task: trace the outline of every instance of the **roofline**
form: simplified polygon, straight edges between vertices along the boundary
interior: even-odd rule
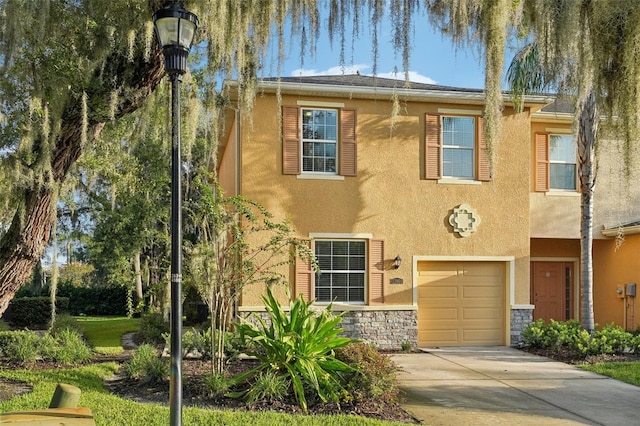
[[[532,120],[540,120],[545,121],[551,119],[561,120],[566,121],[572,121],[575,116],[573,113],[564,112],[544,111],[540,110],[535,112],[531,116]]]
[[[640,225],[627,226],[623,226],[614,228],[602,229],[601,232],[603,236],[610,237],[617,237],[620,232],[621,227],[623,235],[627,235],[640,234]]]
[[[279,89],[283,92],[310,92],[322,96],[328,96],[336,94],[358,95],[362,98],[370,98],[374,97],[400,95],[409,100],[423,101],[428,100],[448,100],[465,101],[469,103],[484,104],[486,99],[484,90],[474,89],[473,92],[461,90],[444,90],[414,89],[403,87],[392,88],[382,87],[308,83],[273,81],[258,81],[257,89],[264,91],[275,91]],[[524,97],[525,105],[546,105],[555,101],[555,97],[548,95],[528,95]],[[228,80],[223,84],[235,87],[239,86],[237,80]],[[503,93],[503,101],[510,104],[512,103],[509,95]]]

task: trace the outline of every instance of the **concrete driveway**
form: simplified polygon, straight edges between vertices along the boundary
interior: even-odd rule
[[[507,347],[465,347],[461,348],[425,349],[423,353],[397,354],[392,358],[402,370],[399,374],[399,384],[405,395],[404,408],[425,424],[432,425],[539,425],[547,426],[564,425],[617,425],[623,426],[640,425],[640,387],[633,386],[562,363]]]

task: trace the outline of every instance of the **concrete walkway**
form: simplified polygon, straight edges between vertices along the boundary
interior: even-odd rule
[[[529,425],[533,426],[578,425],[600,425],[623,426],[640,425],[640,388],[548,359],[507,347],[425,349],[423,353],[399,354],[393,355],[393,359],[402,370],[398,377],[401,389],[405,392],[404,408],[425,424],[432,425]]]

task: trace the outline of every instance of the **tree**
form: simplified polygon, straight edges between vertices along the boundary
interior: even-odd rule
[[[265,284],[270,287],[285,282],[284,269],[298,257],[317,266],[308,240],[298,239],[287,221],[277,222],[263,206],[239,196],[224,197],[219,187],[210,183],[207,179],[208,174],[203,172],[197,176],[193,196],[186,209],[190,225],[187,229],[186,259],[186,282],[196,289],[209,308],[211,328],[212,373],[222,373],[224,369],[225,332],[235,313],[235,308],[243,288],[253,284]]]
[[[522,18],[522,28],[528,29],[528,43],[516,55],[507,75],[517,106],[522,95],[551,88],[570,99],[575,112],[578,153],[578,173],[580,184],[581,206],[580,243],[581,323],[586,330],[593,331],[595,327],[593,307],[593,193],[596,181],[596,149],[598,144],[601,110],[608,119],[604,122],[610,129],[617,127],[627,146],[626,160],[629,165],[629,146],[638,137],[638,120],[636,111],[640,103],[639,91],[636,82],[640,76],[637,50],[640,45],[640,12],[627,2],[607,1],[594,2],[577,0],[572,2],[553,2],[542,8],[525,3]],[[607,149],[602,146],[597,149]]]
[[[640,103],[638,47],[640,26],[640,0],[548,0],[470,0],[342,1],[320,2],[313,0],[192,0],[183,3],[201,19],[195,55],[201,75],[190,83],[199,94],[203,108],[185,121],[207,123],[206,135],[215,154],[217,124],[215,77],[235,74],[239,80],[241,109],[250,110],[255,93],[257,73],[263,65],[269,42],[274,38],[278,46],[278,61],[286,54],[285,24],[290,23],[289,36],[301,41],[301,59],[306,51],[312,52],[322,23],[326,22],[330,38],[340,39],[340,62],[344,64],[347,24],[358,36],[365,21],[369,23],[375,74],[377,70],[379,24],[388,11],[393,29],[393,45],[402,52],[404,71],[408,72],[412,29],[420,16],[420,4],[431,20],[460,47],[470,45],[484,50],[486,77],[485,131],[490,149],[498,134],[503,103],[501,83],[506,42],[510,30],[537,38],[544,66],[571,83],[563,87],[576,89],[577,117],[593,92],[593,104],[608,117],[617,117],[627,146],[636,139],[638,124],[636,112]],[[106,124],[120,120],[143,105],[163,78],[161,53],[154,40],[150,15],[171,0],[129,0],[109,3],[102,0],[54,1],[0,0],[0,188],[0,236],[0,315],[18,288],[25,282],[48,242],[61,186],[81,154],[97,140]]]
[[[167,4],[170,0],[135,0],[108,2],[102,0],[46,1],[0,0],[0,59],[2,74],[0,82],[0,182],[3,189],[0,198],[1,223],[5,230],[0,241],[0,315],[4,312],[13,295],[27,279],[33,266],[42,255],[49,239],[61,187],[73,166],[85,149],[95,143],[106,123],[116,121],[138,109],[163,78],[162,56],[153,36],[152,13]],[[198,85],[204,93],[211,87],[214,72],[225,74],[255,62],[247,52],[264,47],[268,41],[273,21],[283,24],[291,3],[300,17],[302,8],[296,2],[274,1],[238,2],[234,0],[208,0],[186,5],[200,16],[201,27],[198,33],[207,57],[205,69],[210,77]]]

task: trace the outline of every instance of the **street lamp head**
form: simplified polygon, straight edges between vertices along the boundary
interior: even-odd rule
[[[169,75],[180,75],[186,72],[187,64],[187,60],[193,40],[195,31],[198,25],[198,19],[196,15],[186,10],[176,3],[172,4],[160,10],[156,11],[153,15],[153,19],[155,30],[160,46],[162,47],[165,59],[165,69]]]

